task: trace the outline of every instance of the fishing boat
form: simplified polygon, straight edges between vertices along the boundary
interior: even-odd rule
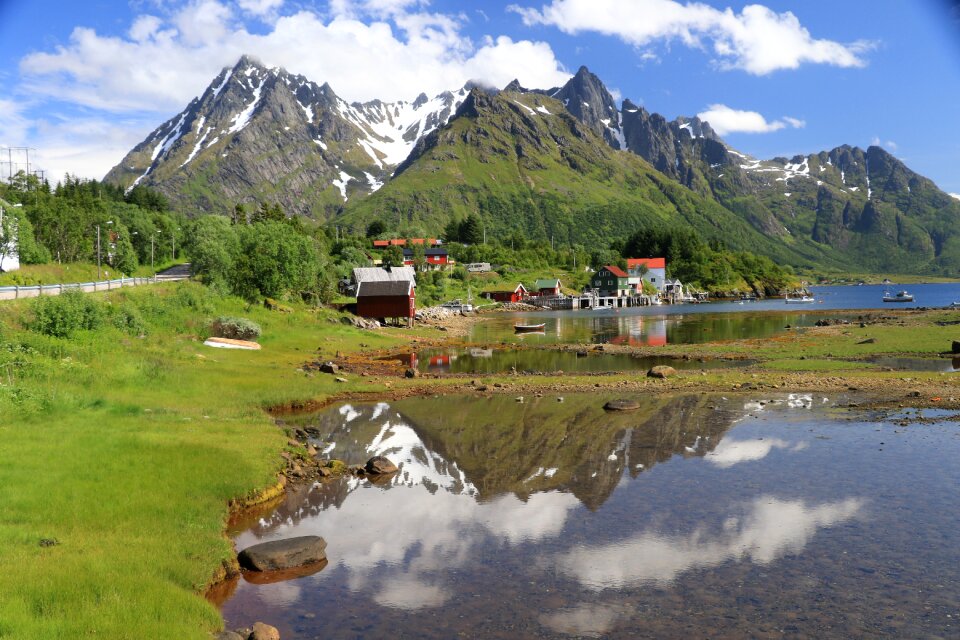
[[[817,301],[814,297],[807,295],[800,295],[791,297],[789,294],[785,297],[785,304],[800,304],[813,303]]]
[[[887,303],[912,302],[914,301],[914,296],[903,290],[892,296],[889,292],[885,292],[883,298],[883,302]]]
[[[514,329],[516,333],[541,332],[545,331],[545,323],[540,323],[538,324],[515,324]]]

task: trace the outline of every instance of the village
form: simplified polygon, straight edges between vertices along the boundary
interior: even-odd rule
[[[595,270],[585,267],[591,274],[589,282],[580,293],[566,288],[559,278],[547,276],[535,279],[532,283],[517,282],[513,288],[481,288],[476,295],[490,305],[509,305],[509,309],[521,305],[556,310],[618,309],[627,307],[706,302],[707,294],[688,287],[678,280],[667,277],[666,259],[661,256],[626,259],[626,269],[610,264]],[[350,279],[340,283],[341,294],[356,298],[356,306],[351,308],[359,317],[389,323],[413,325],[418,315],[416,304],[416,279],[418,268],[415,264],[413,245],[424,247],[419,271],[450,270],[457,264],[438,238],[393,239],[373,240],[372,246],[376,251],[399,246],[403,254],[403,265],[383,264],[382,260],[373,260],[376,266],[354,268]],[[469,312],[484,304],[471,300],[458,300],[447,301],[441,307],[452,311]],[[462,264],[468,273],[478,275],[493,274],[498,267],[487,262]]]

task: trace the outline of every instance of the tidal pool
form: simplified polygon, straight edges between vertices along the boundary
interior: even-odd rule
[[[960,422],[948,413],[935,414],[939,422],[900,426],[909,411],[888,415],[845,408],[850,398],[795,395],[726,398],[719,396],[642,397],[640,411],[608,414],[599,407],[614,396],[605,393],[517,401],[511,397],[419,398],[390,403],[346,404],[298,420],[332,456],[356,463],[378,453],[397,461],[401,472],[382,484],[349,477],[291,492],[280,506],[244,524],[235,532],[237,547],[297,535],[323,535],[328,542],[328,565],[315,574],[267,585],[238,580],[222,609],[229,629],[263,619],[279,628],[283,637],[565,638],[570,637],[957,637],[960,632],[960,534],[956,525],[960,496]]]
[[[607,354],[590,352],[580,355],[572,351],[562,351],[555,349],[510,349],[450,347],[424,350],[415,353],[401,354],[388,357],[425,372],[434,372],[475,374],[507,372],[514,369],[520,372],[596,372],[645,371],[656,365],[668,365],[677,369],[698,370],[748,366],[755,361],[748,360],[706,359],[684,359],[653,356],[649,357],[638,357],[628,354]]]

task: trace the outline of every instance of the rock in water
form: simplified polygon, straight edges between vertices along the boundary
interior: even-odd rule
[[[647,373],[648,377],[663,379],[676,374],[676,370],[672,367],[664,365],[659,365],[651,368]]]
[[[279,632],[276,628],[261,622],[255,622],[251,633],[247,640],[280,640],[280,636]]]
[[[265,571],[289,569],[321,561],[326,558],[325,550],[326,542],[321,536],[305,536],[274,541],[251,546],[240,552],[238,556],[238,561],[243,568],[256,571]]]
[[[391,461],[385,457],[381,456],[376,456],[368,460],[364,468],[367,473],[376,475],[393,473],[398,471],[398,467]]]
[[[609,411],[626,411],[635,410],[640,408],[640,404],[638,401],[625,399],[620,399],[618,400],[613,400],[606,403],[603,408]]]

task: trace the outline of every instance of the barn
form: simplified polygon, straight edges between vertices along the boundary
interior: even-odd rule
[[[415,289],[412,282],[408,280],[399,281],[366,281],[359,283],[357,293],[357,316],[377,319],[384,323],[389,319],[393,319],[398,322],[405,319],[407,326],[413,326],[415,314]]]
[[[529,293],[521,282],[514,290],[494,291],[486,292],[482,294],[489,299],[505,303],[512,303],[521,302],[529,297]]]

